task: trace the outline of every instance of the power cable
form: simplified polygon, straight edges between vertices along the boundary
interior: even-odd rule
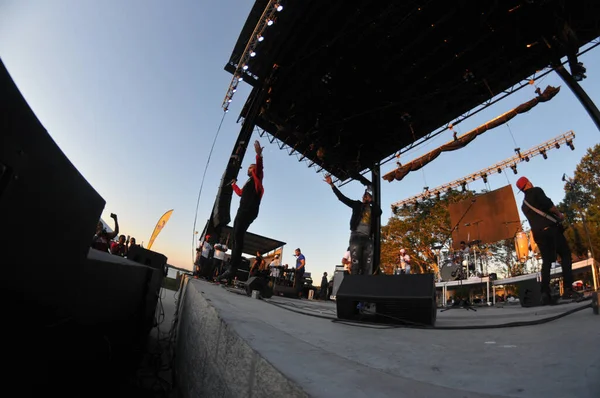
[[[195,236],[198,211],[200,199],[206,174],[211,158],[217,139],[227,112],[223,112],[223,115],[217,130],[210,150],[204,170],[199,191],[198,195],[192,233],[192,264],[195,259],[194,253],[195,249],[195,241],[196,237]]]

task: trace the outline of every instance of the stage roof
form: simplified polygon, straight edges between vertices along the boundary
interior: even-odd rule
[[[376,2],[372,1],[304,0],[300,1],[281,1],[284,11],[276,13],[276,22],[264,30],[264,40],[257,45],[255,57],[251,58],[244,81],[258,88],[272,74],[274,64],[278,66],[256,124],[284,144],[342,181],[353,178],[376,163],[394,154],[521,82],[572,51],[576,54],[579,48],[600,36],[600,1],[531,0],[527,1],[449,1],[443,0]],[[225,69],[233,73],[269,1],[257,0],[252,9]]]
[[[282,247],[287,243],[249,232],[246,232],[244,240],[244,245],[242,252],[251,256],[255,256],[257,252],[264,254]],[[233,232],[233,228],[229,226],[223,226],[221,232],[219,242],[232,248]]]

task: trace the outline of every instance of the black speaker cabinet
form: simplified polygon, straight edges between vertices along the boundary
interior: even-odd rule
[[[247,281],[245,286],[247,295],[251,296],[253,290],[258,290],[263,298],[268,298],[272,297],[273,293],[273,289],[269,285],[268,280],[263,277],[250,277]]]
[[[0,60],[0,262],[3,266],[5,281],[24,281],[6,284],[3,289],[12,291],[9,296],[19,296],[19,309],[29,303],[38,314],[29,314],[30,318],[39,319],[39,311],[44,306],[51,312],[66,306],[72,309],[74,296],[88,251],[105,203],[103,199],[86,180],[64,154],[35,115],[13,81],[4,64]]]
[[[376,275],[372,276],[356,275],[345,275],[336,295],[337,315],[338,319],[360,319],[371,318],[374,322],[391,323],[413,323],[434,326],[436,321],[437,309],[435,297],[435,289],[434,274],[410,274],[408,275]],[[374,304],[375,310],[369,313],[362,312],[357,308],[359,303]]]
[[[149,250],[140,246],[133,246],[128,252],[127,257],[128,259],[144,265],[150,266],[150,267],[158,270],[166,275],[166,271],[167,257],[160,253]]]
[[[519,301],[522,307],[533,307],[541,305],[541,284],[534,279],[526,280],[518,284],[519,296]]]
[[[340,271],[336,270],[334,274],[334,277],[332,291],[331,295],[335,297],[336,296],[340,286],[345,276],[349,274],[347,271]]]

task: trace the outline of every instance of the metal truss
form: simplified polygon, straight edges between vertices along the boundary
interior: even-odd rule
[[[227,112],[229,105],[232,101],[234,94],[237,90],[238,84],[246,77],[250,77],[256,80],[259,78],[250,72],[248,64],[251,58],[256,55],[256,49],[258,45],[263,39],[263,33],[266,28],[274,23],[276,19],[275,16],[276,13],[282,11],[283,7],[278,0],[270,0],[264,10],[245,48],[237,65],[232,65],[236,68],[225,97],[222,104],[223,111]]]
[[[427,186],[423,193],[401,201],[396,202],[391,205],[393,211],[402,206],[407,206],[411,204],[416,204],[421,200],[434,196],[440,197],[443,193],[447,193],[454,188],[461,187],[464,191],[468,183],[481,179],[487,182],[487,177],[492,174],[497,173],[501,173],[504,169],[511,168],[516,175],[517,173],[517,164],[524,161],[528,162],[533,156],[542,155],[546,160],[547,156],[547,151],[560,148],[561,144],[565,144],[573,150],[574,148],[573,142],[575,135],[573,131],[568,132],[523,152],[518,148],[514,150],[518,153],[514,156],[470,175],[437,187],[430,190]]]
[[[551,67],[547,67],[542,70],[538,71],[531,76],[499,94],[476,107],[461,115],[452,122],[448,123],[418,140],[412,143],[395,154],[388,157],[381,161],[381,166],[395,159],[399,156],[435,137],[448,130],[452,130],[455,126],[514,93],[551,73],[554,69]],[[600,38],[590,41],[585,49],[578,53],[578,57],[600,45]],[[367,170],[360,173],[363,174],[369,171]],[[562,65],[568,64],[565,60]]]
[[[315,173],[320,173],[324,171],[324,168],[318,165],[313,161],[309,159],[303,154],[295,150],[295,148],[291,147],[267,131],[255,125],[254,130],[261,137],[267,137],[268,141],[272,144],[276,144],[280,150],[285,150],[290,156],[295,155],[299,162],[303,161],[308,165],[308,169],[314,167]]]

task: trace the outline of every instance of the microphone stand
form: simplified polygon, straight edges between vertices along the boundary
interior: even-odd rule
[[[458,230],[458,227],[462,221],[476,201],[476,199],[472,199],[470,204],[457,222],[453,227],[442,243],[442,248],[450,238],[454,230]],[[470,304],[469,301],[465,301],[463,298],[458,305],[462,304],[462,309],[476,311]],[[464,278],[464,276],[462,268],[462,264],[459,264],[459,271],[458,275],[459,281],[459,288],[462,288],[462,281]],[[454,307],[450,306],[441,310],[440,312],[444,312],[453,308]],[[444,297],[444,304],[446,301],[446,297]]]

